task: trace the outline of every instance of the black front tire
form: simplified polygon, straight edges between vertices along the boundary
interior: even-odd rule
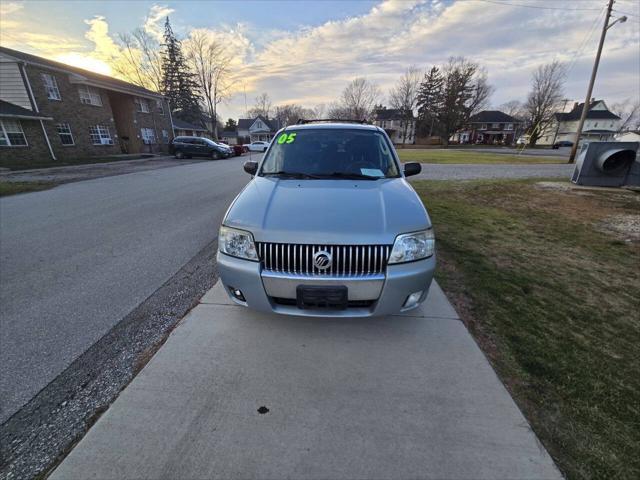
[[[221,158],[220,153],[216,151],[212,151],[211,156],[212,159],[215,160],[219,160]]]

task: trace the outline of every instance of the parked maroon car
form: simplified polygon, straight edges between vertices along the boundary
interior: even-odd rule
[[[224,141],[219,141],[219,143],[222,143],[226,145],[232,149],[233,155],[234,156],[241,156],[242,154],[247,152],[247,149],[242,145],[230,145],[228,142]]]
[[[246,151],[242,145],[230,145],[232,148],[235,156],[241,156]]]

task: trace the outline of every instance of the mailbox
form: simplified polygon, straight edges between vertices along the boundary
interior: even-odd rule
[[[590,142],[583,145],[577,160],[571,181],[579,185],[613,187],[619,187],[625,185],[637,185],[640,180],[640,164],[637,159],[637,155],[640,143],[636,142]]]

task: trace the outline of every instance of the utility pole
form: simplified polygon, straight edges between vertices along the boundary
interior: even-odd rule
[[[590,108],[591,97],[596,76],[606,35],[607,30],[619,21],[623,23],[627,20],[626,16],[622,16],[609,25],[611,14],[613,8],[614,0],[609,0],[600,39],[597,52],[594,63],[581,117],[579,122],[575,139],[572,148],[568,164],[569,163],[574,163],[577,150],[580,138],[585,120]]]

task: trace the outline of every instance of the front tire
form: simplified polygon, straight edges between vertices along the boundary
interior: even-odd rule
[[[215,160],[219,160],[220,158],[220,153],[216,151],[212,151],[211,156],[212,159]]]
[[[185,158],[185,156],[183,152],[181,151],[176,151],[175,154],[175,158],[181,160]]]

